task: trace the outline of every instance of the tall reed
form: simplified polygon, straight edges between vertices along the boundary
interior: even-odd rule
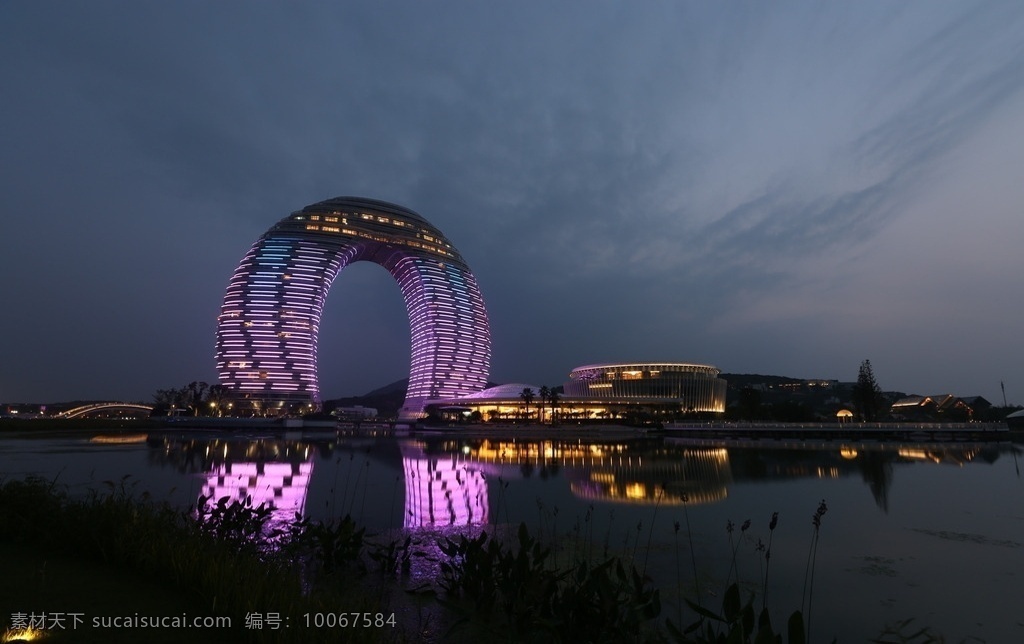
[[[740,584],[740,578],[737,557],[739,548],[746,532],[749,528],[751,524],[751,519],[745,520],[740,529],[740,535],[734,542],[733,537],[734,525],[731,520],[727,521],[726,529],[729,536],[729,544],[731,552],[731,562],[729,571],[726,578],[726,585],[728,586],[733,573],[735,570],[736,578],[736,583]]]
[[[816,555],[818,545],[822,517],[828,509],[824,498],[820,503],[812,518],[813,527],[811,544],[808,553],[808,559],[805,569],[804,585],[801,603],[801,611],[807,616],[805,621],[807,640],[810,641],[811,625],[811,612],[813,597],[813,590]]]
[[[762,586],[762,612],[766,607],[766,603],[768,588],[768,577],[772,552],[772,547],[774,532],[778,524],[778,512],[773,512],[769,525],[769,536],[767,545],[764,556],[764,566]]]
[[[658,509],[662,500],[666,494],[667,486],[664,482],[656,488],[657,497],[650,526],[642,574],[646,576],[652,539],[657,517]]]
[[[698,606],[702,606],[702,600],[694,546],[691,525],[688,510],[688,505],[689,497],[688,493],[683,493],[682,498],[684,517],[686,522],[687,534],[691,558],[693,577],[697,599]]]

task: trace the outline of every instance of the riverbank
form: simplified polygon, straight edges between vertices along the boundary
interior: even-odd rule
[[[750,422],[746,423],[672,423],[650,433],[671,437],[745,439],[787,439],[834,440],[895,440],[939,442],[956,441],[983,442],[993,440],[1007,440],[1011,437],[1024,435],[1020,432],[1011,432],[1005,423],[766,423]]]
[[[572,424],[552,425],[496,423],[435,425],[405,425],[393,423],[358,423],[250,418],[227,418],[180,417],[174,418],[120,419],[0,419],[0,434],[13,433],[40,435],[44,432],[85,431],[102,431],[106,433],[135,432],[226,435],[251,431],[269,432],[292,438],[350,435],[433,437],[447,436],[477,439],[624,439],[648,436],[680,438],[761,439],[771,440],[796,439],[836,441],[853,440],[890,440],[948,442],[1024,441],[1024,428],[1008,428],[1005,423],[814,423],[722,422],[668,423],[660,427],[636,427],[618,424]]]
[[[41,615],[47,615],[47,642],[134,644],[141,639],[137,629],[93,628],[93,620],[130,615],[162,616],[207,615],[208,607],[176,589],[145,575],[102,562],[63,555],[51,549],[0,540],[0,561],[4,562],[4,582],[0,587],[0,624],[9,627],[13,614],[24,612],[27,622],[34,614],[37,624]],[[182,633],[172,628],[146,630],[145,642],[155,644],[177,644],[182,641]],[[225,641],[224,634],[211,630],[189,630],[187,640],[199,644],[216,644]]]
[[[270,551],[264,547],[263,531],[269,511],[244,504],[210,503],[203,512],[181,512],[167,505],[133,497],[126,480],[83,498],[70,496],[54,483],[33,479],[0,482],[0,515],[18,518],[0,523],[0,555],[4,555],[4,583],[0,592],[0,641],[14,641],[27,624],[42,628],[47,642],[239,642],[276,643],[337,641],[337,623],[330,629],[305,616],[337,615],[339,610],[377,614],[381,607],[365,589],[324,573],[315,588],[296,561],[316,556],[320,537],[332,537],[336,546],[350,543],[356,534],[350,524],[296,523],[292,535],[293,551]],[[346,641],[379,642],[409,640],[393,621],[387,627],[347,630]]]
[[[0,641],[28,641],[42,637],[51,642],[303,642],[458,642],[497,638],[509,641],[576,642],[576,634],[587,633],[586,641],[618,642],[628,635],[638,642],[654,641],[660,609],[656,590],[613,571],[623,568],[578,562],[572,582],[522,524],[513,540],[520,550],[477,529],[469,539],[463,534],[430,537],[429,542],[372,541],[348,518],[324,523],[297,517],[287,525],[268,530],[269,511],[245,503],[211,502],[205,510],[181,513],[166,506],[131,497],[128,490],[113,484],[109,492],[84,499],[69,497],[53,484],[31,480],[0,483],[0,514],[24,519],[0,525],[0,556],[18,562],[6,568],[0,602]],[[421,561],[436,571],[436,577],[413,582]],[[456,631],[450,628],[462,621],[472,622]]]
[[[157,429],[165,425],[158,418],[122,419],[82,418],[71,419],[57,418],[37,418],[29,419],[7,418],[0,418],[0,435],[7,433],[17,433],[59,431],[99,430],[130,431],[150,429]]]

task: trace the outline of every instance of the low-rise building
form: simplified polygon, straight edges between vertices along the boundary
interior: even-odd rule
[[[721,414],[725,411],[726,381],[719,377],[720,370],[713,366],[690,363],[602,363],[582,366],[572,370],[568,381],[545,396],[541,396],[543,388],[525,383],[513,383],[495,386],[469,395],[442,401],[433,406],[433,412],[443,416],[475,416],[488,421],[523,420],[534,422],[550,422],[553,418],[565,421],[613,421],[617,419],[669,419],[688,414]]]

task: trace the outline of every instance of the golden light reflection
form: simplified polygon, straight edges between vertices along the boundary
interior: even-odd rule
[[[11,642],[23,642],[36,641],[46,638],[47,632],[30,626],[23,629],[7,629],[0,638],[0,642],[6,643]]]
[[[640,483],[632,483],[627,485],[625,490],[627,498],[634,499],[645,499],[647,495],[646,486]]]
[[[590,480],[598,483],[613,484],[615,483],[615,475],[611,473],[601,472],[594,471],[590,473]]]
[[[726,497],[728,483],[732,480],[727,449],[719,447],[690,449],[662,448],[641,455],[637,444],[627,442],[587,443],[577,440],[549,440],[527,441],[492,439],[482,439],[478,441],[448,440],[429,446],[430,453],[450,453],[461,463],[488,463],[502,466],[527,464],[546,467],[557,466],[567,469],[554,471],[569,479],[572,494],[580,498],[613,501],[617,503],[678,505],[716,502]],[[413,440],[403,449],[424,451],[429,449],[426,442]],[[838,477],[838,470],[834,468],[820,475]]]
[[[472,460],[489,462],[534,461],[542,458],[566,462],[581,459],[589,460],[607,458],[627,451],[627,446],[618,444],[596,445],[582,445],[552,441],[532,442],[498,441],[483,440],[479,446],[469,446],[469,452],[465,452],[466,446],[447,446],[463,453]]]
[[[122,435],[97,435],[90,438],[90,443],[107,444],[133,444],[146,442],[148,434],[124,434]]]
[[[840,455],[845,459],[850,460],[855,459],[858,455],[858,451],[851,447],[842,447],[840,450]]]
[[[905,448],[898,449],[899,456],[905,458],[916,460],[925,460],[940,463],[941,459],[936,455],[921,449]]]

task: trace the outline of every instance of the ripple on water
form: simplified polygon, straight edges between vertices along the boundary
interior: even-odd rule
[[[986,545],[1013,548],[1017,548],[1021,547],[1021,543],[1013,540],[995,539],[983,535],[942,530],[935,530],[920,528],[910,528],[915,532],[935,537],[946,540],[967,543],[975,543],[981,545]]]
[[[896,561],[893,559],[877,556],[866,556],[857,558],[864,562],[856,571],[872,576],[896,577],[899,574],[894,566]]]

